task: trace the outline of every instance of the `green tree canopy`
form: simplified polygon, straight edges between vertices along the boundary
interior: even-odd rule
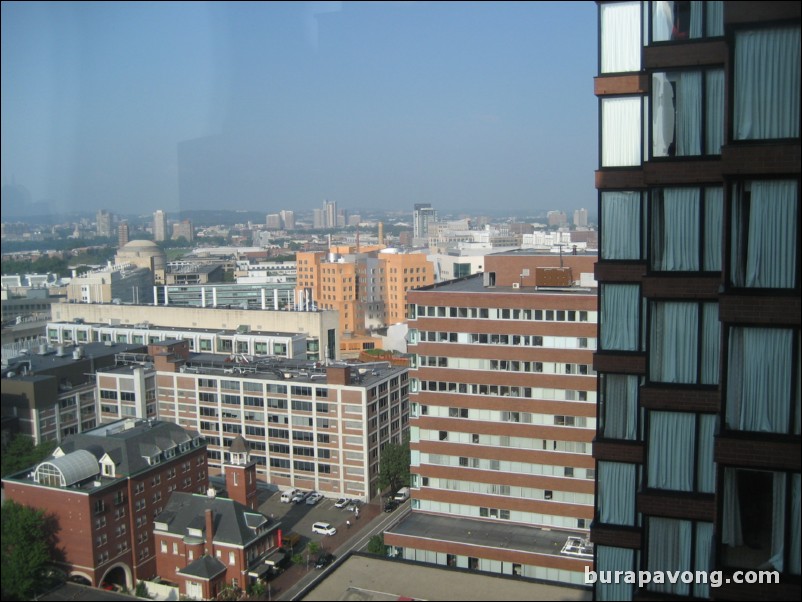
[[[401,444],[387,443],[381,450],[379,469],[379,488],[383,490],[389,487],[391,492],[395,492],[401,487],[409,484],[410,450],[408,439]]]
[[[30,437],[18,434],[13,437],[0,458],[1,465],[0,472],[3,477],[36,465],[51,454],[56,446],[56,441],[44,442],[34,446],[33,441]]]
[[[384,544],[383,535],[378,534],[371,537],[367,545],[367,553],[383,556],[387,555],[386,554],[386,545]]]
[[[56,527],[54,520],[48,519],[42,511],[7,500],[2,506],[2,599],[24,600],[30,599],[41,582],[46,566],[51,560]]]

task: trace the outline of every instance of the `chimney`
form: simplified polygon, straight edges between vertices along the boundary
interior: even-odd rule
[[[209,556],[214,557],[214,511],[210,508],[205,509],[206,533],[206,552]]]

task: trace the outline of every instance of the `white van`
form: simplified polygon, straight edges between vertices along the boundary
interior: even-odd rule
[[[291,503],[293,498],[298,492],[300,490],[294,489],[290,489],[282,492],[280,499],[281,503]]]
[[[396,493],[393,499],[397,502],[402,503],[408,499],[410,495],[410,487],[403,487]]]

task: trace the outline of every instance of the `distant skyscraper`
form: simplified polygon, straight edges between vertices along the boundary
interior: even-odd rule
[[[106,210],[98,210],[96,217],[97,229],[97,236],[102,237],[112,237],[112,214]]]
[[[548,225],[551,226],[565,226],[567,223],[567,217],[565,213],[561,211],[550,211],[547,213]]]
[[[280,213],[281,220],[283,229],[288,230],[295,230],[295,223],[294,212],[291,210],[281,210]]]
[[[313,209],[313,225],[314,229],[326,229],[326,214],[324,209],[318,208]]]
[[[327,228],[333,228],[337,227],[337,205],[336,201],[324,201],[325,223]]]
[[[176,240],[177,239],[182,238],[186,239],[190,243],[194,241],[194,231],[192,223],[190,220],[184,220],[173,225],[173,230],[172,239]]]
[[[429,236],[429,232],[430,224],[437,220],[437,211],[428,203],[414,204],[413,223],[415,244],[426,244]]]
[[[118,227],[118,248],[125,246],[129,242],[130,236],[129,226],[127,222],[121,222]]]
[[[165,212],[161,210],[157,210],[154,214],[154,221],[153,234],[155,242],[167,240],[167,220]]]
[[[266,220],[266,224],[268,229],[275,230],[280,230],[282,227],[281,222],[281,218],[280,214],[268,214]]]
[[[588,224],[588,214],[586,209],[582,208],[574,211],[573,221],[574,225],[578,227],[586,227]]]

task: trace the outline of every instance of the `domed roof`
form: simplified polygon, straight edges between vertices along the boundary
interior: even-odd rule
[[[154,242],[149,240],[132,240],[122,247],[120,250],[135,250],[140,251],[146,249],[152,249],[161,251],[160,247]]]
[[[119,249],[116,255],[115,264],[129,263],[151,269],[163,269],[166,262],[166,254],[157,244],[149,240],[133,240],[128,243]]]

